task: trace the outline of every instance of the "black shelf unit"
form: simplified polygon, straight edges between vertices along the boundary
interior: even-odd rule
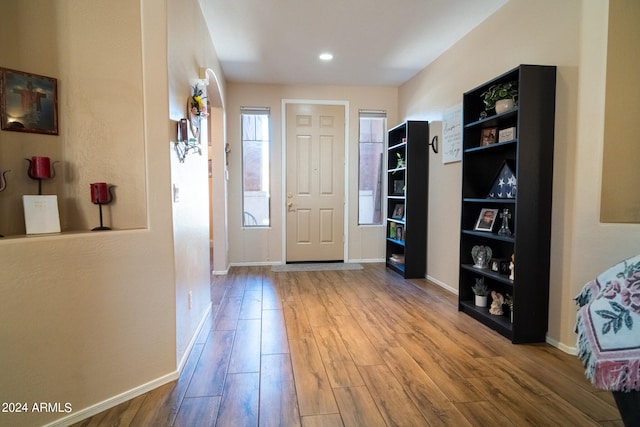
[[[512,343],[545,342],[548,323],[551,218],[554,138],[556,66],[521,65],[463,95],[463,144],[459,292],[459,310],[510,339]],[[488,117],[480,117],[485,108],[481,94],[492,85],[512,81],[518,82],[517,107],[500,115],[489,112]],[[489,314],[489,307],[477,307],[474,303],[474,295],[471,289],[476,278],[483,277],[490,289],[513,297],[513,317],[505,305],[505,315],[499,316]],[[506,274],[474,267],[471,251],[475,245],[490,246],[494,259],[509,260],[515,254],[514,281]],[[514,198],[489,198],[489,193],[499,171],[507,160],[515,169],[517,191]],[[491,231],[476,231],[475,226],[482,208],[498,209],[500,213],[506,208],[510,213],[509,227],[513,235],[509,237],[498,236],[502,220],[497,217]],[[515,127],[515,136],[506,141],[497,141],[493,144],[480,146],[482,130],[488,128],[505,129]]]
[[[406,121],[388,130],[387,167],[387,187],[386,206],[387,210],[386,231],[386,264],[388,268],[400,274],[405,278],[424,278],[426,274],[427,240],[428,173],[429,124],[425,121]],[[403,208],[403,216],[394,215],[401,204]],[[398,166],[398,156],[406,162],[404,166]],[[401,236],[397,237],[396,229],[402,228]]]

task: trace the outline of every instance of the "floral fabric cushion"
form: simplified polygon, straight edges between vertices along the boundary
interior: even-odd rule
[[[586,368],[586,376],[596,388],[614,391],[623,391],[640,390],[640,255],[623,261],[603,273],[585,285],[575,299],[580,308],[577,314],[578,354]]]

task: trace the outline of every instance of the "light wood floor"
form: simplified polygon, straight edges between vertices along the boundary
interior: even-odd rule
[[[364,264],[364,270],[346,271],[272,273],[269,267],[232,268],[229,274],[212,278],[213,315],[194,348],[180,379],[77,424],[76,426],[303,426],[414,426],[623,426],[610,393],[594,390],[584,376],[579,360],[546,344],[515,345],[457,310],[456,296],[424,280],[405,281],[379,264]]]

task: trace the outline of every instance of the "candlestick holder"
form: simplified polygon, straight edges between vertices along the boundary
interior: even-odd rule
[[[0,173],[0,192],[4,191],[5,190],[7,186],[7,182],[5,176],[11,170],[7,170]],[[1,233],[0,235],[0,238],[4,237]]]
[[[113,186],[108,186],[106,183],[102,182],[100,183],[94,183],[90,184],[91,191],[91,195],[92,203],[99,205],[99,210],[100,226],[92,229],[92,231],[96,231],[111,230],[111,228],[103,225],[103,219],[102,206],[105,204],[110,204],[113,200]]]
[[[31,159],[25,158],[29,163],[29,166],[27,172],[28,175],[31,179],[38,180],[38,195],[42,195],[42,180],[47,179],[53,179],[55,176],[55,165],[58,161],[51,163],[50,158],[46,157],[38,156],[33,156]]]

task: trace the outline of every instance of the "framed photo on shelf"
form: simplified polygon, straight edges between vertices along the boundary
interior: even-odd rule
[[[396,204],[393,211],[392,216],[393,219],[400,219],[404,218],[404,204]]]
[[[477,220],[475,225],[474,230],[479,231],[487,231],[492,232],[494,224],[498,214],[498,209],[482,208],[479,216]]]
[[[2,130],[58,135],[57,96],[57,79],[28,73],[4,68],[0,68],[0,104],[1,126]]]
[[[490,128],[483,128],[481,131],[481,137],[480,146],[488,146],[493,144],[496,143],[497,139],[498,130],[497,127],[492,127]]]
[[[394,180],[393,183],[393,195],[402,195],[404,192],[405,181],[403,180]]]
[[[398,240],[403,241],[404,239],[404,233],[403,226],[401,225],[397,225],[396,228],[396,234],[395,239]]]

